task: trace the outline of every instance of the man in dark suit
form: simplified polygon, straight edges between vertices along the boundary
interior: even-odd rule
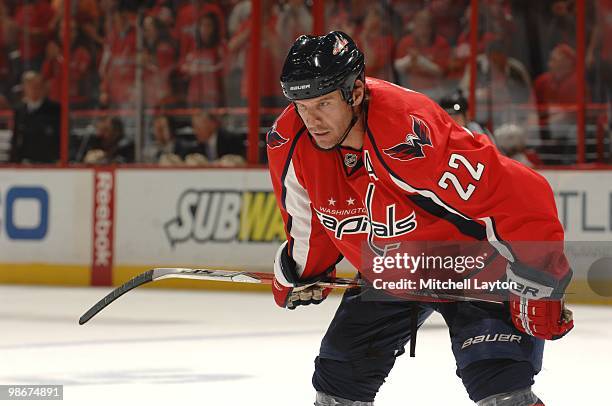
[[[244,156],[245,149],[242,137],[229,133],[221,128],[217,118],[212,115],[208,112],[203,110],[193,115],[191,121],[195,139],[193,142],[183,142],[177,146],[177,154],[184,158],[188,155],[195,154],[199,154],[206,158],[209,162],[217,161],[225,155],[235,155]]]
[[[106,116],[98,119],[96,123],[96,132],[95,136],[89,139],[85,147],[85,153],[82,162],[89,164],[120,164],[133,163],[135,156],[135,147],[133,141],[129,138],[125,136],[124,125],[120,118],[116,117]]]
[[[60,138],[60,123],[61,109],[59,104],[48,99],[45,95],[44,83],[41,75],[33,71],[26,71],[22,77],[23,92],[24,96],[23,101],[14,112],[14,125],[11,146],[10,161],[14,163],[54,163],[59,160]]]

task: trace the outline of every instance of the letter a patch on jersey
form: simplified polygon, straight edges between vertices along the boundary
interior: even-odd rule
[[[276,130],[276,126],[273,126],[269,131],[267,134],[266,141],[268,147],[272,149],[279,147],[284,144],[288,141],[288,139],[281,136]]]
[[[405,141],[390,148],[384,149],[383,152],[392,158],[404,161],[408,161],[416,158],[420,158],[424,157],[423,146],[433,146],[431,141],[430,130],[426,123],[422,120],[410,115],[412,126],[412,132],[408,133],[405,138]]]

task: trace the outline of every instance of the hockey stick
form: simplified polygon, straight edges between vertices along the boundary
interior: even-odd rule
[[[154,268],[143,273],[137,276],[115,289],[98,302],[81,316],[79,320],[80,325],[84,324],[110,304],[124,294],[144,284],[162,279],[177,278],[232,282],[264,284],[271,285],[274,279],[273,274],[267,273],[205,269],[173,268]],[[363,286],[363,281],[359,280],[344,278],[335,278],[319,282],[319,286],[330,288],[340,288],[345,289]]]
[[[159,280],[173,278],[194,279],[227,282],[252,283],[271,285],[274,280],[273,274],[267,273],[205,269],[173,268],[154,268],[135,277],[112,291],[83,314],[78,321],[81,326],[117,299],[126,293],[144,284]],[[361,279],[339,278],[333,278],[316,283],[321,287],[347,289],[367,286],[367,282]],[[487,299],[442,293],[426,292],[412,292],[411,295],[429,298],[456,301],[481,301],[500,304],[503,302]]]

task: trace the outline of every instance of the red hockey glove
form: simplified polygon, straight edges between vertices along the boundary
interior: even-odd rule
[[[536,281],[517,275],[508,264],[507,275],[508,281],[514,283],[509,295],[509,306],[513,324],[520,331],[541,339],[553,340],[563,337],[574,327],[572,312],[563,305],[563,292],[565,285],[561,288],[545,284],[540,281]],[[527,276],[522,271],[522,276]]]
[[[287,241],[279,247],[276,255],[274,265],[274,282],[272,286],[272,290],[276,304],[281,307],[290,309],[294,309],[299,305],[319,304],[327,297],[331,289],[319,287],[316,283],[324,278],[335,276],[335,267],[331,267],[327,270],[313,278],[305,279],[300,279],[296,263],[288,253]]]

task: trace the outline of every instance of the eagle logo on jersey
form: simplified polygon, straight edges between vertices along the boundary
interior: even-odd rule
[[[271,149],[273,149],[281,146],[286,143],[288,139],[281,136],[276,130],[276,125],[274,125],[269,131],[266,138],[267,146]]]
[[[412,132],[407,134],[404,142],[383,150],[383,152],[392,158],[404,161],[408,161],[416,158],[420,158],[424,157],[423,146],[433,146],[431,140],[429,127],[427,125],[424,121],[411,115],[410,117],[412,122]]]

